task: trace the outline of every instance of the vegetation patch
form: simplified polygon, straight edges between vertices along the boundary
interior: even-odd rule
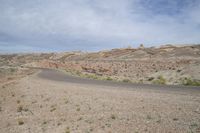
[[[182,79],[182,84],[186,86],[200,86],[200,81],[196,80],[191,80],[193,79],[189,78],[185,77],[187,78]]]
[[[116,117],[113,113],[111,116],[111,119],[115,120],[116,118]]]
[[[23,125],[25,123],[21,120],[18,120],[18,125]]]
[[[154,77],[150,77],[149,76],[148,81],[153,81],[154,79]]]
[[[80,111],[80,108],[77,108],[76,111]]]
[[[23,110],[23,106],[21,105],[17,107],[17,112],[22,112]]]
[[[65,131],[65,133],[70,133],[70,128],[68,126]]]
[[[166,79],[161,75],[159,76],[158,77],[155,81],[154,79],[153,82],[155,84],[162,84],[162,85],[166,84]]]
[[[56,109],[55,105],[52,105],[50,111],[51,112],[55,111]]]
[[[151,115],[147,115],[147,119],[150,120],[152,119]]]
[[[123,79],[122,82],[127,82],[128,83],[129,82],[130,84],[131,80],[127,79]]]
[[[110,81],[113,80],[111,77],[107,77],[106,80]]]

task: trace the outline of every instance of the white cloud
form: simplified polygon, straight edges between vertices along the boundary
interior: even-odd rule
[[[199,2],[194,6],[189,6],[179,14],[170,15],[162,14],[154,14],[153,12],[149,12],[142,4],[141,0],[92,0],[37,0],[33,1],[29,0],[21,0],[17,1],[11,0],[2,0],[2,4],[0,6],[0,31],[9,35],[14,36],[23,42],[33,46],[43,45],[45,46],[52,42],[52,45],[59,42],[55,47],[62,47],[69,46],[73,48],[72,43],[83,40],[88,40],[85,41],[77,43],[76,49],[80,48],[81,50],[84,46],[99,47],[97,48],[119,47],[123,45],[134,43],[135,44],[144,43],[149,44],[178,43],[200,43],[200,18],[199,16],[200,12],[199,8],[200,4]],[[171,3],[173,4],[172,8],[177,6],[176,3]],[[149,0],[147,2],[151,7],[151,1]],[[106,43],[100,46],[100,42]],[[156,8],[162,8],[161,6]]]

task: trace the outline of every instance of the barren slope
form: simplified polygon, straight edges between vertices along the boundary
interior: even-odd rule
[[[26,77],[20,80],[1,86],[0,91],[0,105],[1,109],[0,116],[0,133],[46,133],[93,132],[125,132],[129,133],[136,132],[150,132],[154,133],[159,132],[167,133],[171,132],[176,133],[200,132],[200,90],[196,89],[195,90],[185,89],[181,91],[176,89],[172,91],[163,89],[138,89],[134,87],[130,88],[126,88],[126,86],[115,86],[83,84],[67,82],[68,81],[62,82],[40,78],[36,75]]]

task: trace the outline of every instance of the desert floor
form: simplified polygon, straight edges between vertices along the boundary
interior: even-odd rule
[[[156,133],[196,133],[200,132],[200,88],[165,87],[159,89],[158,87],[150,86],[142,87],[138,85],[130,87],[129,85],[114,85],[98,83],[94,84],[79,82],[71,82],[71,80],[56,80],[55,75],[47,74],[46,79],[43,71],[43,76],[41,76],[41,70],[33,75],[29,75],[21,79],[18,79],[7,82],[0,85],[0,133],[87,133],[91,132],[98,133],[139,133],[143,132]]]

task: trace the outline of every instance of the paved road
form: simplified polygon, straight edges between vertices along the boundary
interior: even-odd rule
[[[189,91],[194,90],[192,91],[197,91],[197,93],[200,93],[200,87],[195,87],[181,86],[167,85],[169,86],[163,85],[153,85],[141,84],[127,83],[119,82],[109,81],[93,80],[95,79],[82,78],[68,75],[62,72],[56,70],[48,69],[41,69],[41,71],[38,75],[38,77],[50,80],[66,82],[82,84],[97,85],[110,86],[118,88],[118,87],[138,89],[150,89],[174,91]]]

